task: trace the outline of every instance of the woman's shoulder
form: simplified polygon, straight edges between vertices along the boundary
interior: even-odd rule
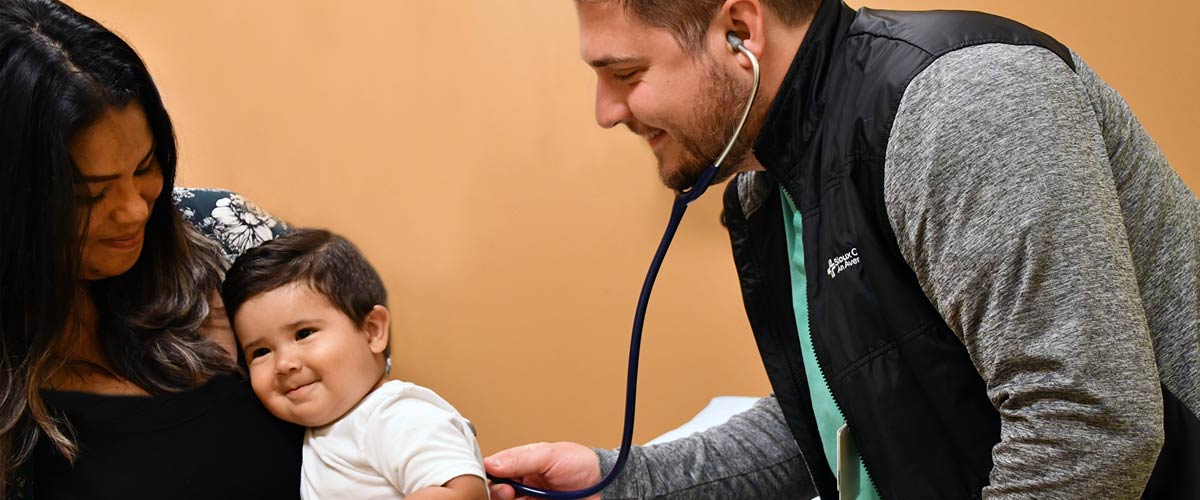
[[[153,396],[114,396],[79,393],[45,393],[47,403],[69,421],[83,452],[70,464],[42,439],[26,476],[37,498],[78,498],[78,492],[90,492],[89,498],[158,498],[186,483],[190,498],[294,498],[300,479],[301,450],[304,428],[273,418],[255,396],[248,382],[236,374],[222,374],[195,389]],[[129,477],[128,471],[138,471],[137,477]]]
[[[288,224],[267,212],[237,193],[226,190],[176,187],[172,195],[174,203],[183,220],[220,246],[226,258],[231,262],[247,250],[290,231]]]

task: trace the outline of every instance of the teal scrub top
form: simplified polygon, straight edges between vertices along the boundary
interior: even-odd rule
[[[796,236],[802,233],[802,215],[795,207],[791,199],[784,190],[780,189],[783,202],[783,218],[789,259],[793,304],[807,381],[812,400],[812,405],[825,456],[836,478],[840,472],[835,469],[838,462],[838,431],[845,423],[844,418],[836,404],[825,378],[819,367],[814,350],[810,330],[804,251],[802,238]],[[861,457],[852,449],[846,463],[858,464],[848,470],[841,471],[839,485],[843,498],[852,498],[860,500],[879,500],[879,496],[866,473]]]

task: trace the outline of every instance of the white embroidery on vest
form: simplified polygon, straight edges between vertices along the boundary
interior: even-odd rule
[[[831,279],[836,277],[844,271],[860,263],[860,260],[856,246],[844,254],[828,260],[828,266],[827,273]]]

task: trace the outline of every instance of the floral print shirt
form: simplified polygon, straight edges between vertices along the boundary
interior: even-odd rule
[[[174,203],[186,222],[198,229],[201,233],[221,246],[226,258],[231,262],[246,250],[288,232],[290,229],[286,223],[272,216],[238,194],[223,190],[190,188],[176,188],[173,193]]]

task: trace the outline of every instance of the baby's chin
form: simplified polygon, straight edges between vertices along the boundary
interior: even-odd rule
[[[315,417],[303,416],[285,412],[271,413],[281,420],[305,427],[314,428],[319,428],[327,426],[337,421],[341,416],[331,418],[326,416],[320,417]],[[346,414],[343,411],[342,415]]]
[[[352,410],[353,404],[346,408],[326,408],[319,411],[309,408],[297,408],[293,405],[268,405],[268,411],[278,419],[301,426],[312,428],[318,428],[327,426],[335,422]]]

